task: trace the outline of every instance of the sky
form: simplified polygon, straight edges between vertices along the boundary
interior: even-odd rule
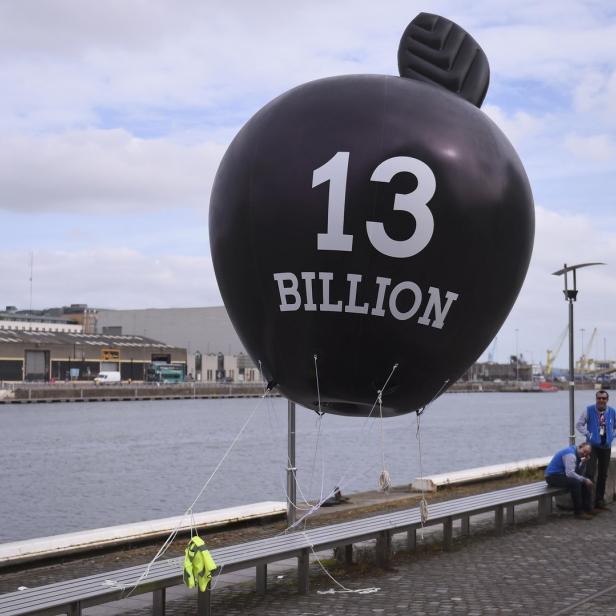
[[[526,169],[536,202],[536,237],[530,269],[515,307],[483,357],[503,361],[517,352],[529,361],[545,362],[546,348],[554,349],[568,319],[561,278],[550,275],[564,264],[599,261],[607,265],[579,271],[575,320],[576,356],[597,328],[589,356],[616,358],[616,5],[609,1],[512,1],[314,0],[304,3],[234,0],[106,0],[0,0],[0,303],[26,309],[82,303],[101,308],[190,307],[222,304],[211,262],[207,227],[209,196],[216,169],[230,141],[246,121],[269,100],[301,83],[326,76],[369,73],[397,75],[397,46],[407,24],[421,11],[441,14],[465,28],[483,48],[490,62],[491,82],[482,110],[495,121],[514,145]],[[566,342],[556,365],[566,364]]]

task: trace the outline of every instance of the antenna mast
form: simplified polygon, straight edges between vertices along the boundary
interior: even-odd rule
[[[30,255],[30,275],[29,279],[30,287],[30,296],[29,309],[29,313],[32,314],[32,309],[33,287],[33,253],[31,250]]]

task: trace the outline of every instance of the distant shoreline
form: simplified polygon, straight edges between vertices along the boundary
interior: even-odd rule
[[[5,392],[0,398],[0,404],[56,403],[79,402],[150,400],[229,398],[253,398],[262,396],[264,392],[264,385],[183,383],[179,384],[129,383],[96,386],[89,382],[74,383],[38,384],[15,384],[7,390],[0,390]],[[277,392],[269,395],[278,396]]]
[[[75,402],[95,402],[191,399],[254,398],[262,396],[264,392],[264,384],[209,384],[190,382],[177,384],[127,383],[95,386],[90,381],[82,382],[47,384],[49,383],[15,383],[4,389],[0,389],[0,404],[58,403]],[[554,393],[541,389],[536,382],[465,382],[459,381],[448,388],[447,393]],[[594,383],[576,383],[576,390],[591,390],[596,387]],[[269,394],[274,397],[281,395],[274,391]],[[566,387],[560,386],[557,391],[566,391]]]

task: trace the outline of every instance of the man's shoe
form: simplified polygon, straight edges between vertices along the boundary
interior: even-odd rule
[[[606,502],[601,502],[596,504],[593,511],[595,512],[606,511],[610,511],[610,508],[604,503]]]
[[[594,517],[591,513],[587,512],[583,512],[581,513],[574,514],[576,519],[585,520],[590,520]]]

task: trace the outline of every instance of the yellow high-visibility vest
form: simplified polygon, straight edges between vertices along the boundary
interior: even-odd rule
[[[201,592],[205,592],[213,572],[217,567],[209,551],[206,549],[204,541],[197,535],[192,537],[185,550],[185,555],[183,576],[184,582],[188,588],[195,588],[195,580]]]

